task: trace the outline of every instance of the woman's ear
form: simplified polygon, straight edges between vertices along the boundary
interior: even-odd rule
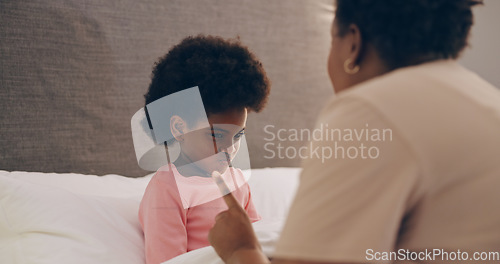
[[[358,26],[354,24],[349,25],[349,30],[347,34],[349,38],[350,45],[349,49],[350,48],[348,59],[351,63],[350,67],[353,68],[360,65],[363,58],[362,58],[363,45],[363,41],[361,33]]]
[[[184,139],[183,135],[186,133],[186,129],[187,129],[185,121],[180,117],[176,115],[175,115],[171,117],[170,122],[170,128],[171,132],[174,137],[178,142],[182,142]]]

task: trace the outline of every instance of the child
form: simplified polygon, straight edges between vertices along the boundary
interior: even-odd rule
[[[202,195],[203,187],[214,183],[210,176],[213,171],[219,171],[225,179],[233,179],[232,193],[238,199],[252,221],[256,221],[260,218],[252,202],[248,184],[237,180],[243,178],[241,170],[229,167],[238,150],[239,140],[243,135],[248,111],[258,112],[265,106],[270,88],[266,74],[261,64],[251,52],[238,41],[230,41],[217,37],[201,36],[188,37],[169,51],[155,66],[149,90],[145,96],[146,105],[168,95],[197,86],[205,109],[209,125],[200,125],[199,120],[176,115],[170,118],[170,131],[180,145],[180,153],[174,161],[159,169],[150,181],[140,205],[139,218],[145,237],[146,264],[157,264],[189,251],[210,245],[207,238],[210,229],[215,222],[215,216],[228,208],[221,197],[209,199]],[[181,197],[187,188],[199,198],[194,204]]]

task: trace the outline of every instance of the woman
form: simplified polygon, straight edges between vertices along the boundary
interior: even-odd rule
[[[300,186],[271,263],[348,263],[408,261],[433,262],[468,260],[467,263],[485,263],[497,261],[500,245],[500,214],[498,208],[500,197],[500,138],[500,92],[473,73],[461,67],[455,60],[466,45],[473,19],[471,7],[481,2],[477,0],[337,0],[336,16],[332,26],[332,42],[328,65],[328,71],[337,96],[329,102],[321,114],[317,123],[347,131],[373,133],[359,138],[315,141],[312,146],[329,147],[333,150],[369,148],[373,155],[361,156],[359,152],[337,153],[325,163],[319,158],[304,160]],[[224,197],[230,209],[218,215],[208,238],[225,263],[270,263],[261,251],[247,217],[231,195]],[[376,131],[390,131],[386,138]]]

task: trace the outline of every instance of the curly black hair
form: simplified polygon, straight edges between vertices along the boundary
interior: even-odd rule
[[[393,69],[439,59],[457,58],[467,44],[468,35],[473,21],[472,6],[482,4],[482,0],[336,0],[335,20],[338,27],[340,36],[344,36],[348,31],[350,24],[354,24],[359,27],[363,41],[374,46],[379,55],[389,68]]]
[[[270,83],[262,64],[248,48],[242,45],[239,39],[225,39],[215,36],[197,35],[199,36],[189,36],[176,45],[163,57],[156,62],[152,73],[152,79],[148,91],[144,96],[146,105],[165,96],[191,87],[198,86],[207,115],[224,112],[228,110],[246,108],[250,111],[258,112],[262,110],[266,104],[270,90]]]

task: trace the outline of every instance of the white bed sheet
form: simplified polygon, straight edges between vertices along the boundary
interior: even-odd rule
[[[138,206],[151,175],[139,178],[129,178],[118,175],[95,176],[91,175],[26,172],[9,172],[0,170],[0,253],[3,263],[83,263],[130,264],[144,263],[144,244],[142,232],[137,216]],[[271,255],[283,223],[299,182],[300,168],[268,168],[252,170],[252,176],[249,182],[255,206],[263,219],[254,224],[254,228],[266,254]],[[166,263],[222,263],[210,246],[192,251],[171,260]]]

